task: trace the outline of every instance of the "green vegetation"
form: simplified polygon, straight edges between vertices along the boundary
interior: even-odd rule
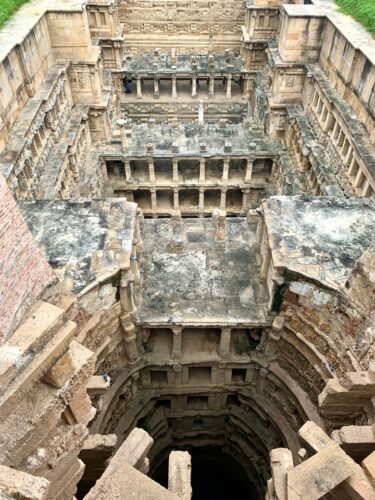
[[[375,0],[336,0],[337,4],[339,5],[342,12],[352,16],[358,21],[369,31],[375,36]]]
[[[20,6],[28,1],[29,0],[0,0],[0,27],[4,25],[4,24],[11,16]]]

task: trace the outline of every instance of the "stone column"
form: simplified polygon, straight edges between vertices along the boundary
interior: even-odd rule
[[[224,181],[228,181],[228,177],[229,171],[230,160],[226,158],[225,160],[224,158],[223,170],[223,174],[222,179],[223,183]]]
[[[226,196],[227,188],[223,186],[221,194],[220,206],[220,210],[225,210],[226,206]]]
[[[243,190],[242,205],[242,207],[241,211],[245,213],[248,207],[249,202],[249,198],[250,190],[248,189],[244,189],[246,190]]]
[[[244,75],[243,77],[243,81],[242,98],[245,99],[246,99],[250,97],[249,92],[249,84],[248,75]]]
[[[191,500],[192,496],[191,477],[191,457],[189,453],[185,451],[172,451],[169,456],[168,481],[168,490],[175,494],[179,498],[182,500]]]
[[[174,183],[178,183],[179,181],[178,164],[178,160],[177,158],[173,158],[173,181]]]
[[[350,164],[351,159],[354,152],[354,151],[351,145],[350,145],[347,152],[345,159],[345,162],[347,165]]]
[[[245,178],[245,183],[249,183],[251,182],[253,165],[253,160],[251,159],[247,159],[246,169]]]
[[[214,83],[215,81],[213,76],[212,75],[209,79],[209,97],[214,97]]]
[[[158,98],[160,97],[159,86],[159,81],[157,77],[154,77],[154,98]]]
[[[175,99],[177,98],[177,83],[176,76],[172,76],[172,98]]]
[[[114,48],[115,60],[116,68],[120,69],[122,66],[121,56],[122,42],[114,42],[113,47]]]
[[[121,142],[123,152],[128,150],[128,140],[126,132],[126,127],[127,121],[123,119],[119,119],[118,121],[117,119],[117,124],[119,127]]]
[[[192,79],[192,98],[198,97],[197,96],[197,81],[196,76],[193,76]]]
[[[133,283],[134,277],[130,271],[122,273],[121,277],[120,286],[120,302],[122,310],[127,313],[132,313],[137,309],[134,302]]]
[[[156,212],[157,210],[157,200],[156,191],[154,187],[151,191],[151,205],[152,211]]]
[[[155,177],[154,164],[154,160],[153,158],[149,158],[148,162],[149,172],[149,179],[151,183],[155,183]]]
[[[261,266],[261,271],[260,276],[262,280],[266,280],[268,273],[270,263],[271,259],[271,253],[269,248],[267,248],[265,252]]]
[[[182,355],[182,330],[183,330],[181,326],[177,326],[172,328],[173,336],[172,357],[172,359],[181,359]]]
[[[340,127],[338,122],[336,121],[335,120],[335,124],[332,131],[331,136],[332,141],[335,142],[335,138],[337,134]]]
[[[218,347],[218,351],[221,356],[225,358],[229,357],[230,351],[231,330],[231,328],[227,327],[229,328],[222,328],[221,331],[220,342]]]
[[[230,74],[228,74],[227,79],[227,85],[226,94],[226,98],[229,99],[231,98],[231,93],[232,75]]]
[[[107,170],[106,161],[105,160],[101,160],[100,165],[100,173],[103,181],[106,182],[108,181],[108,174]]]
[[[130,161],[131,160],[125,159],[125,173],[126,181],[128,182],[132,182],[132,177]]]
[[[140,277],[140,273],[138,264],[137,249],[136,244],[133,243],[131,256],[130,257],[130,265],[131,273],[132,273],[134,277],[136,282],[139,282]]]
[[[200,165],[199,182],[201,183],[205,182],[205,168],[206,162],[205,158],[201,158],[200,161]]]
[[[199,191],[199,203],[198,207],[199,211],[204,211],[204,188],[200,188]]]
[[[130,367],[136,364],[140,361],[140,358],[137,347],[136,334],[135,327],[133,323],[127,317],[123,317],[120,319],[123,331],[123,335],[125,343],[125,348]]]
[[[349,176],[353,176],[357,167],[357,163],[355,155],[353,153],[353,156],[349,167],[349,171],[348,172]]]
[[[142,85],[141,78],[139,77],[136,78],[136,82],[137,96],[136,94],[137,99],[142,99]]]
[[[359,187],[361,183],[364,176],[363,172],[361,168],[359,168],[358,171],[356,178],[354,182],[354,186],[357,188]]]
[[[174,188],[173,193],[174,191],[174,210],[177,211],[179,210],[179,190],[178,188]]]

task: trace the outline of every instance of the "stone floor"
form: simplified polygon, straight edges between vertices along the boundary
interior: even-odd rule
[[[256,243],[256,225],[249,226],[245,218],[227,219],[225,243],[215,241],[216,224],[212,218],[204,219],[185,219],[180,223],[174,223],[164,219],[146,219],[143,224],[142,233],[144,244],[144,260],[142,265],[141,288],[138,311],[140,323],[161,325],[166,324],[214,325],[233,324],[255,325],[267,323],[266,307],[268,298],[264,284],[259,281],[260,260]],[[184,247],[177,252],[171,247],[172,241],[177,239]]]

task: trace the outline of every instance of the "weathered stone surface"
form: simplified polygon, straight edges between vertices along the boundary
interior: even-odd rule
[[[170,453],[168,471],[168,490],[184,500],[191,500],[192,493],[191,480],[191,458],[189,452],[174,451]]]
[[[57,388],[61,387],[66,381],[70,378],[74,371],[73,360],[70,351],[67,351],[57,362],[49,371],[45,376],[45,381]]]
[[[243,467],[251,480],[247,496],[275,500],[297,498],[374,499],[372,460],[374,409],[375,277],[374,273],[375,183],[375,41],[350,18],[343,15],[333,1],[315,0],[283,4],[282,0],[229,0],[225,2],[141,0],[30,0],[0,29],[0,393],[0,463],[18,477],[26,472],[36,491],[23,491],[25,477],[13,486],[12,497],[45,496],[42,478],[49,480],[47,498],[63,500],[84,496],[94,486],[88,498],[191,498],[188,450],[211,453],[219,462],[226,453]],[[146,477],[170,451],[171,493]],[[226,473],[209,482],[213,493]],[[236,496],[234,467],[229,490]],[[112,458],[116,446],[128,437]]]
[[[19,471],[0,465],[0,494],[2,498],[16,498],[22,500],[44,500],[48,498],[49,481],[40,477],[36,477],[24,472]]]
[[[355,471],[354,462],[342,451],[338,445],[333,445],[320,451],[312,457],[288,472],[287,477],[287,483],[288,499],[295,499],[299,498],[309,500],[313,500],[318,499],[329,492],[338,485],[350,477]]]

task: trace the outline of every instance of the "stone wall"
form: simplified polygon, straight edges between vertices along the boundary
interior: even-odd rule
[[[2,343],[21,319],[26,309],[34,303],[42,294],[45,287],[54,281],[54,274],[45,257],[43,250],[37,246],[23,218],[3,177],[0,175],[0,216],[1,220],[0,231],[0,238],[2,243],[0,249],[0,342]]]
[[[42,17],[39,21],[34,24],[28,33],[22,25],[18,32],[19,39],[15,45],[13,35],[16,30],[12,31],[3,29],[0,35],[0,80],[1,84],[0,101],[0,153],[7,142],[9,130],[29,98],[34,96],[53,61],[51,42],[46,18]]]
[[[191,53],[210,48],[219,52],[223,52],[225,48],[235,48],[240,49],[241,41],[241,27],[244,21],[246,9],[244,0],[231,0],[221,6],[214,2],[208,2],[200,0],[183,4],[177,1],[162,1],[144,0],[140,2],[134,0],[130,2],[121,2],[119,10],[120,20],[124,25],[127,36],[128,51],[132,53],[152,51],[155,46],[168,51],[173,47],[177,48],[180,53]]]

